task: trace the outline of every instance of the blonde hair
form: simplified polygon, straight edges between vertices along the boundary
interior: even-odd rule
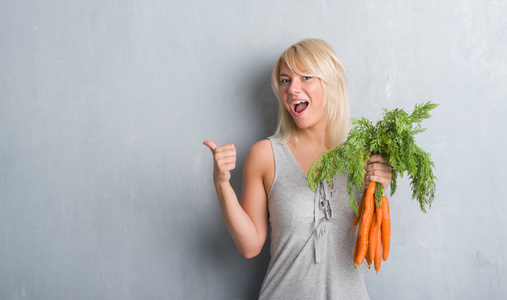
[[[297,126],[284,105],[284,101],[280,94],[280,67],[283,61],[286,63],[290,70],[296,74],[303,76],[310,76],[320,78],[323,88],[324,93],[323,104],[323,109],[327,112],[328,120],[326,143],[328,147],[333,147],[339,145],[346,139],[350,126],[350,111],[347,87],[347,80],[345,71],[340,61],[331,46],[325,41],[318,39],[305,39],[286,49],[281,55],[277,61],[272,73],[271,84],[279,103],[278,122],[276,133],[282,141],[286,143],[296,137]]]

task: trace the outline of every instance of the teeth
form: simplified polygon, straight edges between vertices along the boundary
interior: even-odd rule
[[[300,100],[298,101],[293,102],[294,106],[295,105],[307,102],[307,101]]]

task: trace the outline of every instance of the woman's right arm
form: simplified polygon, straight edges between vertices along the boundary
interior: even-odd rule
[[[274,160],[269,140],[263,140],[253,145],[247,156],[243,172],[243,189],[241,205],[230,183],[231,172],[236,166],[236,151],[233,144],[227,144],[217,147],[211,140],[203,143],[211,149],[214,159],[214,165],[213,178],[224,222],[240,253],[247,258],[252,258],[259,254],[266,240],[268,229],[268,217],[266,185],[265,183],[266,177],[270,177],[270,172],[274,173]]]

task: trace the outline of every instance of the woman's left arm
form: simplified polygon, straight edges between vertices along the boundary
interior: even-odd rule
[[[381,183],[386,190],[391,182],[391,171],[392,169],[388,160],[384,159],[381,155],[371,155],[369,160],[366,163],[366,184],[369,184],[369,181],[373,181]]]

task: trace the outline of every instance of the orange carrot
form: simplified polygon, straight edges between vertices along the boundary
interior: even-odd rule
[[[355,216],[352,228],[354,228],[357,224],[361,216],[364,206],[364,201],[367,189],[365,188],[363,191],[359,205],[358,211],[358,215]]]
[[[384,196],[382,199],[383,214],[381,228],[381,236],[383,248],[383,252],[382,257],[384,261],[388,259],[390,247],[391,230],[390,215],[390,210],[388,198]]]
[[[363,191],[358,210],[358,215],[356,215],[354,221],[353,226],[351,230],[351,235],[352,235],[354,227],[355,227],[362,216],[362,214],[364,206],[364,200],[366,193],[366,187]],[[356,263],[359,245],[359,235],[357,235],[354,251],[353,262]]]
[[[356,238],[356,242],[357,250],[355,252],[354,259],[354,263],[358,265],[359,265],[359,250],[361,247],[361,238],[359,230],[358,230]],[[362,219],[361,217],[361,221],[362,223]]]
[[[378,273],[381,265],[382,257],[382,253],[383,249],[381,237],[381,232],[379,229],[377,232],[377,242],[375,254],[374,264],[377,275]]]
[[[353,262],[356,263],[358,253],[359,243],[359,238],[356,238],[355,247],[354,249]]]
[[[378,231],[379,229],[377,219],[377,215],[378,214],[374,213],[372,219],[369,232],[369,237],[368,254],[371,259],[375,258],[377,244],[378,236]]]
[[[369,251],[366,254],[365,258],[366,260],[368,269],[370,269],[370,268],[372,264],[373,260],[370,256]]]
[[[381,206],[376,206],[376,210],[375,212],[377,216],[377,221],[379,229],[380,230],[381,230],[380,227],[383,220],[384,207],[381,202],[380,205]]]
[[[372,224],[370,227],[370,236],[369,240],[370,244],[370,250],[369,248],[370,257],[375,258],[376,256],[377,249],[378,245],[378,236],[377,236],[381,229],[382,220],[383,216],[383,207],[375,206],[375,212],[372,220]]]
[[[371,181],[368,187],[367,192],[365,198],[363,215],[362,216],[361,221],[358,232],[359,245],[358,252],[357,260],[356,261],[357,265],[361,265],[365,257],[366,253],[368,249],[368,243],[369,231],[373,214],[374,206],[374,194],[376,183]]]

